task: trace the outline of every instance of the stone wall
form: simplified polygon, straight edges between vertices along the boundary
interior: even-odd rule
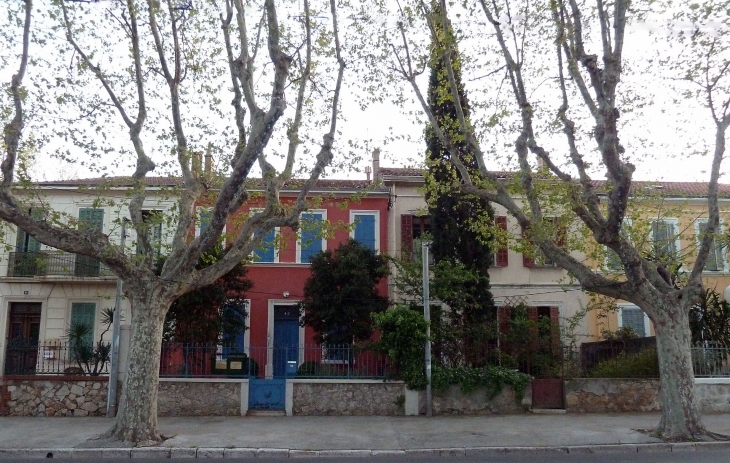
[[[313,382],[294,382],[293,387],[292,415],[375,415],[382,416],[403,415],[404,393],[404,384],[399,382],[384,382],[380,381],[364,382],[347,381],[331,382],[311,381]]]
[[[159,385],[158,406],[158,416],[239,416],[241,412],[241,382],[193,382],[182,380],[176,381],[160,381]],[[245,387],[249,387],[246,382]]]
[[[696,385],[696,394],[702,411],[708,413],[730,413],[730,378],[725,378],[725,382],[720,383],[714,382],[704,382],[701,378]]]
[[[592,378],[590,379],[575,379],[565,381],[566,412],[591,413],[622,412],[644,412],[661,410],[658,397],[659,379],[614,379]]]
[[[6,396],[9,400],[5,403],[4,412],[12,416],[105,416],[106,412],[107,390],[108,382],[106,377],[78,377],[70,378],[60,377],[39,378],[35,377],[31,379],[3,379]]]
[[[468,393],[462,392],[460,386],[451,386],[442,394],[433,394],[432,410],[435,415],[477,415],[500,414],[512,414],[525,413],[531,406],[531,389],[528,384],[522,401],[518,403],[515,398],[515,391],[509,386],[504,386],[501,392],[495,397],[490,400],[485,389],[480,388]],[[425,413],[425,392],[421,391],[419,395],[419,405],[421,413]]]

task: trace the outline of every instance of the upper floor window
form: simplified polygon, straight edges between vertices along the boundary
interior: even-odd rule
[[[706,271],[716,272],[727,271],[727,262],[725,256],[727,247],[718,240],[716,235],[713,239],[704,269]],[[704,234],[707,227],[707,221],[697,221],[696,225],[697,241],[700,242]]]
[[[379,211],[350,211],[350,220],[354,227],[351,233],[352,238],[369,248],[375,251],[379,251]]]
[[[324,236],[323,221],[326,220],[326,211],[322,210],[320,211],[308,211],[300,215],[300,233],[301,237],[297,244],[297,263],[309,263],[312,257],[326,249],[326,236]]]
[[[605,249],[606,251],[605,268],[610,271],[619,271],[623,270],[623,265],[620,258],[618,254],[610,248],[606,247]],[[621,236],[628,241],[631,241],[630,235],[631,219],[625,218],[619,231]]]
[[[161,253],[162,239],[162,215],[161,211],[147,210],[143,210],[142,215],[144,223],[148,226],[148,238],[153,249],[154,254],[158,257]],[[142,249],[138,239],[136,253],[141,255]]]
[[[78,254],[75,259],[74,272],[75,276],[84,277],[94,277],[99,276],[101,267],[100,261],[96,258]],[[95,208],[79,208],[79,228],[92,228],[98,230],[103,230],[104,210]]]
[[[278,231],[278,227],[267,232],[266,232],[261,243],[258,248],[253,251],[253,261],[259,263],[273,263],[278,262],[278,253],[276,247],[276,238]],[[264,232],[258,229],[254,234],[255,237],[258,237]]]
[[[656,261],[665,263],[677,259],[680,247],[679,244],[678,223],[677,219],[666,218],[664,219],[656,219],[651,222],[650,236],[651,242],[651,255]]]
[[[404,259],[414,258],[417,262],[421,260],[423,240],[431,234],[431,227],[429,215],[421,215],[403,214],[401,217],[401,254]],[[433,264],[433,254],[429,254],[429,263]]]
[[[212,210],[209,208],[197,208],[197,224],[195,236],[199,236],[207,229],[210,224],[212,215]]]
[[[544,232],[552,235],[556,245],[561,248],[565,246],[565,240],[567,232],[565,226],[559,224],[558,217],[543,217],[544,225],[545,229]],[[554,267],[557,265],[553,260],[543,253],[541,249],[537,248],[534,253],[534,255],[523,254],[523,266],[532,268],[537,267]],[[532,242],[528,231],[523,229],[523,236],[530,242]]]
[[[41,243],[26,232],[20,228],[17,229],[16,244],[16,251],[25,253],[38,252],[41,248]],[[34,220],[40,220],[43,214],[42,210],[36,208],[32,208],[28,211]]]

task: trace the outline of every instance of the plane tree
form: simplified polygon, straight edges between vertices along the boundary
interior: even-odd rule
[[[653,434],[671,440],[703,439],[713,435],[704,428],[695,391],[690,344],[689,311],[703,294],[701,275],[719,225],[718,186],[730,118],[728,53],[727,12],[719,2],[669,4],[660,2],[546,1],[533,2],[506,0],[467,2],[439,1],[436,10],[428,1],[400,1],[398,11],[382,1],[379,6],[400,18],[392,26],[379,29],[380,54],[372,54],[386,63],[379,71],[386,80],[400,78],[399,92],[409,87],[417,106],[446,150],[459,174],[460,191],[503,206],[520,227],[518,248],[530,256],[535,264],[562,266],[588,292],[632,302],[648,314],[656,330],[660,369],[662,417]],[[637,189],[633,181],[637,159],[654,155],[659,162],[669,158],[636,141],[635,131],[658,130],[658,123],[643,115],[653,95],[641,96],[658,85],[671,95],[656,93],[654,97],[670,101],[669,112],[696,103],[709,113],[713,134],[697,146],[707,146],[707,222],[684,286],[677,289],[661,266],[640,251],[622,231],[630,197]],[[444,124],[428,103],[420,76],[429,57],[422,40],[426,34],[443,38],[440,46],[459,127]],[[618,277],[596,271],[596,265],[573,254],[582,232],[617,255],[622,270]],[[664,24],[669,20],[684,27],[654,40],[665,44],[652,49],[652,38],[640,42],[627,28],[642,21]],[[459,97],[459,83],[452,62],[458,43],[463,75],[470,66],[470,118]],[[476,158],[479,175],[474,175],[459,154],[462,139]],[[513,174],[506,180],[497,175],[498,157]],[[626,56],[631,47],[645,47],[646,51],[639,59]],[[434,33],[453,26],[457,33],[454,38]]]
[[[125,295],[131,304],[131,340],[128,366],[119,411],[109,435],[130,442],[159,442],[162,438],[157,427],[157,396],[160,353],[165,316],[172,302],[184,293],[212,284],[259,248],[267,230],[284,226],[297,228],[299,213],[307,208],[306,195],[333,158],[345,62],[341,52],[335,0],[312,7],[308,1],[179,0],[126,0],[103,2],[35,1],[3,3],[2,48],[13,52],[2,57],[2,70],[11,76],[2,96],[3,137],[0,188],[0,219],[12,223],[45,245],[100,260],[123,281]],[[117,238],[49,207],[27,181],[20,181],[18,163],[32,139],[38,156],[56,156],[103,170],[107,165],[127,170],[132,187],[120,210],[137,234],[137,253],[125,253]],[[146,177],[172,173],[180,178],[180,188],[170,193],[176,202],[166,263],[157,272],[154,236],[142,210],[149,193]],[[294,203],[281,203],[279,189],[296,174],[306,178]],[[199,152],[213,152],[221,161],[217,175],[200,175]],[[199,258],[224,240],[228,243],[227,252],[211,266],[198,266]],[[262,210],[239,218],[234,227],[223,230],[244,203],[255,196]],[[196,210],[202,198],[210,211],[203,228]],[[99,201],[106,201],[103,190],[88,190]],[[252,185],[250,178],[254,172],[261,180]],[[43,214],[30,214],[30,203]]]

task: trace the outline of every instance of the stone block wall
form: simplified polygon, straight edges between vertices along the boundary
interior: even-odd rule
[[[12,379],[4,378],[4,388],[6,392],[5,413],[11,416],[63,416],[67,417],[86,416],[105,416],[106,412],[107,392],[108,381],[106,377],[82,377],[69,378],[61,377]]]
[[[730,413],[730,381],[725,383],[712,383],[698,382],[696,385],[696,394],[702,411],[706,413]],[[730,378],[725,379],[730,380]]]
[[[384,416],[403,415],[404,393],[404,383],[375,381],[371,382],[346,382],[342,381],[324,382],[294,382],[293,387],[292,415],[335,415],[339,416],[360,415],[371,415]]]
[[[451,386],[442,394],[434,394],[432,408],[434,415],[478,415],[501,414],[514,414],[525,413],[531,406],[531,390],[529,384],[525,390],[524,399],[520,402],[516,401],[514,390],[509,386],[504,386],[501,392],[495,397],[490,400],[485,389],[480,388],[468,393],[462,392],[460,386]],[[421,413],[425,413],[425,392],[421,391],[419,395],[419,405]]]
[[[661,408],[658,395],[659,389],[659,379],[618,379],[592,378],[590,379],[575,379],[565,381],[566,411],[582,413],[631,412],[642,412],[657,411]]]
[[[239,416],[241,412],[241,382],[192,382],[181,380],[179,381],[160,381],[158,399],[158,416]],[[245,387],[249,386],[246,382]]]

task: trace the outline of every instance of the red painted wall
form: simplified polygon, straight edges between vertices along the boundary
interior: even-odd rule
[[[292,229],[280,229],[280,234],[285,237],[284,246],[279,255],[279,263],[266,263],[250,264],[247,277],[253,282],[253,288],[246,294],[251,302],[249,315],[250,333],[250,347],[265,346],[267,342],[269,300],[298,302],[302,298],[304,285],[310,274],[309,264],[296,264],[296,236]],[[327,209],[327,221],[333,224],[350,224],[350,211],[379,211],[380,253],[387,253],[388,212],[387,207],[388,201],[386,197],[363,198],[357,202],[345,199],[324,200],[316,209]],[[327,249],[332,250],[349,238],[350,234],[346,229],[335,230],[334,236],[327,240]],[[387,278],[383,278],[378,287],[379,294],[387,296],[388,285]],[[307,328],[304,343],[309,345],[314,343],[314,334]],[[240,210],[247,213],[250,208],[257,208],[258,204],[248,204]],[[233,231],[235,227],[229,222],[228,230]],[[285,299],[284,292],[288,292],[289,296]]]

